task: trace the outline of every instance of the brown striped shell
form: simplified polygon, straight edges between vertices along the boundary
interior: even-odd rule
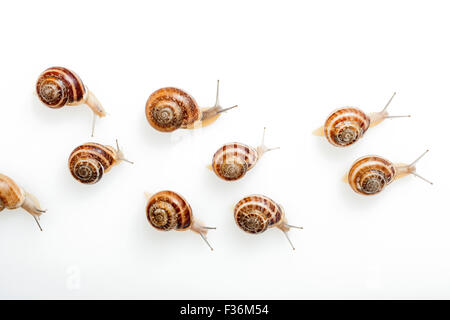
[[[10,178],[0,173],[0,212],[5,208],[10,209],[16,209],[22,206],[25,200],[25,194],[23,190]]]
[[[351,187],[355,192],[366,195],[372,195],[381,192],[385,186],[391,183],[395,177],[396,171],[394,164],[384,158],[377,156],[365,156],[365,157],[358,159],[352,166],[348,174],[348,181]]]
[[[36,92],[41,101],[47,106],[51,108],[60,108],[68,104],[73,104],[81,101],[84,97],[87,90],[80,78],[71,70],[61,67],[51,67],[44,71],[39,77],[36,84]]]
[[[151,196],[147,204],[146,210],[147,214],[147,218],[150,224],[157,229],[165,231],[174,230],[185,230],[191,227],[193,220],[192,209],[186,200],[180,195],[172,191],[161,191]]]
[[[194,98],[183,90],[171,87],[160,89],[151,94],[147,101],[145,110],[147,119],[151,126],[157,130],[164,132],[170,132],[180,128],[185,128],[201,118],[201,112]]]
[[[364,135],[370,125],[370,117],[358,108],[350,107],[345,108],[339,109],[332,113],[327,119],[324,125],[324,134],[327,139],[332,145],[340,147],[345,147],[354,143]]]
[[[255,234],[264,232],[267,229],[278,225],[284,220],[284,212],[280,205],[266,196],[258,195],[252,195],[242,199],[235,205],[234,212],[235,221],[240,228],[246,232]]]
[[[106,146],[96,143],[86,143],[74,149],[69,158],[68,162],[70,171],[73,177],[78,181],[85,184],[95,184],[101,179],[104,173],[108,172],[118,159],[118,155],[116,150],[110,146]]]
[[[243,177],[247,171],[254,167],[258,159],[258,153],[255,149],[244,144],[235,142],[226,144],[217,150],[212,159],[212,168],[216,175],[222,179],[229,181],[237,180]]]

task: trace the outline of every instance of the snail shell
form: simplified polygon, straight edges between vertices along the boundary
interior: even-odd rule
[[[157,193],[152,196],[148,195],[148,200],[146,208],[146,214],[148,222],[155,228],[162,231],[176,230],[179,231],[190,230],[196,233],[198,233],[211,250],[213,249],[206,237],[208,230],[216,228],[214,227],[205,227],[193,218],[192,210],[188,202],[180,195],[172,191],[165,190]]]
[[[113,165],[114,165],[120,160],[119,156],[119,152],[110,146],[106,146],[96,143],[86,143],[74,149],[69,158],[69,168],[72,175],[79,182],[86,184],[95,184],[102,178],[103,174],[109,171]]]
[[[257,150],[244,144],[235,142],[223,145],[213,156],[212,165],[213,170],[218,177],[228,181],[241,179],[245,175],[247,171],[254,167],[259,157]]]
[[[328,117],[324,125],[324,134],[327,139],[332,145],[340,147],[345,147],[354,143],[363,136],[369,127],[371,122],[370,117],[358,108],[350,107],[338,109]]]
[[[47,106],[51,108],[59,108],[69,104],[75,104],[82,101],[86,94],[87,90],[83,83],[77,74],[70,70],[62,67],[51,67],[44,71],[39,77],[36,84],[36,89],[39,99]]]
[[[25,200],[25,194],[23,190],[10,178],[0,173],[0,211],[5,208],[10,209],[16,209],[22,206]]]
[[[160,89],[151,94],[147,101],[145,110],[147,119],[151,126],[156,129],[163,132],[170,132],[180,128],[186,128],[201,118],[202,113],[193,97],[184,91],[177,88],[170,87]]]
[[[355,192],[366,195],[371,195],[376,194],[382,191],[386,185],[390,184],[393,181],[396,174],[396,168],[393,163],[379,156],[367,156],[357,160],[352,166],[348,174],[348,181],[351,187]]]
[[[192,209],[186,200],[180,195],[172,191],[162,191],[152,195],[148,202],[146,210],[147,214],[147,218],[150,224],[157,229],[165,231],[174,230],[185,230],[191,227],[193,220]]]
[[[284,210],[274,201],[266,196],[258,195],[251,195],[240,200],[236,205],[234,209],[234,215],[237,225],[246,232],[254,234],[261,233],[269,228],[277,226],[283,222],[284,216]]]

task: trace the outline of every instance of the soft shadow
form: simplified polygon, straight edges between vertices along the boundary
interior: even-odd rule
[[[318,137],[314,136],[314,140],[315,140],[314,144],[319,152],[325,158],[330,159],[337,162],[343,162],[348,161],[349,157],[355,152],[356,146],[359,141],[352,145],[347,147],[336,147],[330,144],[325,137]]]
[[[355,209],[361,212],[367,211],[367,207],[372,206],[376,206],[379,202],[383,200],[383,192],[386,192],[386,189],[381,192],[381,193],[371,196],[360,195],[353,191],[349,184],[344,182],[340,180],[336,183],[337,192],[342,200],[345,204],[347,206],[353,210]],[[389,188],[389,186],[386,187]]]
[[[51,125],[53,123],[66,122],[78,122],[87,124],[87,123],[91,124],[92,118],[91,112],[88,107],[82,104],[78,106],[65,106],[60,108],[54,109],[50,108],[46,106],[41,102],[36,94],[32,93],[30,96],[30,108],[32,113],[34,117],[47,124]]]
[[[162,148],[166,149],[177,145],[181,143],[185,140],[189,138],[190,134],[188,129],[179,129],[172,132],[161,132],[153,128],[147,121],[145,115],[139,118],[139,126],[140,134],[146,142],[150,143],[155,148]]]

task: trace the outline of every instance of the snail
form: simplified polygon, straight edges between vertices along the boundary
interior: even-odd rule
[[[360,139],[370,127],[373,127],[380,123],[385,119],[390,118],[395,118],[410,117],[410,115],[390,116],[386,110],[389,105],[396,94],[395,92],[381,111],[367,114],[358,108],[354,107],[344,107],[333,112],[326,120],[324,125],[313,132],[314,135],[319,136],[325,136],[328,141],[334,146],[341,147],[346,147],[351,145]]]
[[[162,88],[152,93],[146,103],[145,111],[147,120],[152,127],[161,132],[171,132],[179,128],[190,129],[207,126],[212,123],[224,112],[237,107],[237,105],[227,108],[222,108],[219,103],[219,79],[217,82],[216,101],[215,105],[210,108],[200,109],[197,103],[191,95],[180,89],[172,87]]]
[[[38,201],[37,198],[30,194],[25,191],[20,187],[10,178],[6,175],[0,174],[0,213],[4,208],[11,209],[16,209],[21,207],[33,216],[40,230],[43,231],[39,221],[42,214],[46,212],[46,210],[42,210]]]
[[[42,103],[51,108],[60,108],[64,106],[75,106],[85,104],[93,111],[94,115],[91,135],[93,136],[95,127],[96,117],[103,117],[107,115],[101,104],[94,95],[83,83],[78,75],[69,69],[61,67],[52,67],[45,70],[38,78],[36,85],[36,92]]]
[[[95,184],[102,178],[103,174],[108,172],[113,166],[123,161],[133,164],[133,163],[125,158],[119,147],[118,141],[116,140],[117,150],[110,146],[105,146],[97,143],[89,142],[91,143],[86,143],[75,148],[70,155],[68,162],[70,172],[76,180],[84,184]]]
[[[212,251],[213,250],[206,237],[208,230],[217,228],[213,227],[208,227],[204,226],[194,219],[191,207],[187,201],[180,195],[172,191],[161,191],[152,195],[146,194],[148,201],[146,207],[146,215],[149,223],[155,228],[162,231],[167,231],[174,230],[181,231],[190,230],[199,234]]]
[[[268,148],[264,143],[266,127],[264,128],[262,140],[261,144],[257,148],[253,148],[244,144],[236,142],[225,144],[217,150],[212,159],[212,164],[208,168],[210,169],[220,178],[227,181],[234,181],[243,177],[248,171],[254,167],[258,160],[262,157],[264,153],[272,150],[279,149],[279,147],[273,148]]]
[[[295,249],[287,233],[291,228],[303,229],[303,227],[294,226],[287,223],[284,210],[281,206],[271,199],[262,195],[250,195],[240,200],[234,207],[234,215],[235,221],[239,228],[240,228],[246,232],[253,234],[259,234],[270,228],[276,227],[283,231],[293,250]]]
[[[434,184],[416,173],[416,163],[430,150],[426,150],[423,154],[410,164],[399,163],[395,164],[381,157],[373,155],[366,156],[359,159],[354,162],[344,180],[344,181],[349,183],[352,189],[357,193],[364,195],[373,195],[381,192],[384,188],[395,180],[411,174],[431,184]]]

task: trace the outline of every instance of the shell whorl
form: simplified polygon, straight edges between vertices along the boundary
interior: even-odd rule
[[[234,209],[234,215],[237,225],[246,232],[255,234],[264,232],[268,228],[276,226],[281,223],[284,217],[284,213],[281,207],[275,202],[269,198],[261,195],[253,195],[244,198],[237,203]]]
[[[213,170],[218,177],[228,181],[237,180],[243,177],[249,169],[250,170],[255,165],[258,159],[258,154],[256,149],[240,143],[230,143],[224,145],[219,149],[215,153],[212,160],[212,166]]]
[[[111,147],[95,143],[86,143],[74,149],[69,158],[69,168],[73,177],[80,182],[86,184],[95,184],[102,178],[103,174],[107,172],[117,160],[117,152]]]
[[[192,96],[180,89],[171,87],[160,89],[151,94],[147,101],[145,110],[147,119],[151,126],[160,131],[165,132],[170,132],[180,128],[185,128],[201,118],[201,112],[196,102]]]
[[[157,229],[165,231],[174,230],[184,230],[190,227],[193,222],[192,209],[186,200],[180,195],[172,191],[161,191],[150,197],[146,208],[147,218],[150,224]]]
[[[332,113],[327,119],[324,125],[324,133],[326,138],[332,145],[340,147],[345,147],[354,143],[364,135],[370,125],[370,118],[362,111],[357,108],[350,107],[339,109]]]
[[[366,195],[371,195],[376,194],[382,191],[384,187],[392,182],[395,176],[396,172],[395,166],[390,161],[378,156],[367,156],[357,160],[352,166],[348,174],[348,181],[353,190],[358,193]]]
[[[86,93],[86,88],[80,78],[71,70],[61,67],[52,67],[44,71],[39,77],[36,84],[36,91],[38,96],[43,103],[49,107],[54,108],[60,108],[67,104],[75,103],[81,101],[84,97]]]
[[[25,194],[23,190],[10,178],[0,173],[0,211],[5,208],[10,209],[15,209],[21,207],[25,200]]]

